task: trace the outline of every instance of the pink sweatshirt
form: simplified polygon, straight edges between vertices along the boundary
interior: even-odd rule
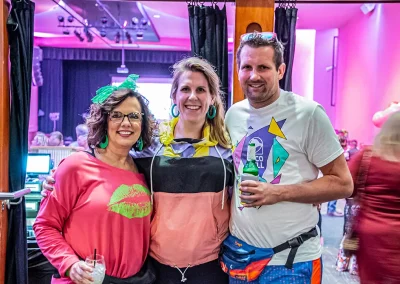
[[[47,198],[42,201],[40,210],[33,227],[36,235],[38,245],[51,264],[57,268],[62,278],[57,280],[53,278],[52,283],[73,283],[65,274],[66,270],[81,258],[84,259],[95,251],[105,257],[106,274],[114,277],[125,278],[136,274],[141,268],[146,258],[149,249],[151,208],[149,191],[143,175],[116,168],[102,162],[84,151],[70,156],[62,161],[55,174],[55,190]]]

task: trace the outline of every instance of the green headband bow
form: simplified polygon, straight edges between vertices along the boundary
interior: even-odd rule
[[[118,86],[110,86],[110,85],[102,87],[96,91],[96,96],[92,98],[92,102],[96,104],[102,104],[114,91],[124,89],[131,89],[132,91],[136,91],[137,87],[137,83],[136,82],[139,77],[139,75],[134,74],[130,74],[125,81]]]

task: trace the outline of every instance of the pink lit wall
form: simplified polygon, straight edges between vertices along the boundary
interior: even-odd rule
[[[400,39],[399,35],[400,19],[400,5],[390,4],[377,4],[375,10],[366,15],[361,12],[339,31],[338,89],[335,127],[348,129],[350,136],[364,143],[372,143],[374,135],[379,131],[373,125],[371,120],[374,113],[387,107],[392,100],[400,100],[399,84],[400,78]]]
[[[295,55],[293,67],[292,78],[292,86],[293,92],[297,94],[308,98],[313,100],[314,88],[314,58],[315,38],[316,30],[303,30],[301,29],[296,31],[296,38]]]
[[[314,94],[313,99],[324,107],[325,110],[330,119],[332,124],[336,123],[335,122],[336,116],[336,108],[331,105],[332,71],[333,73],[332,65],[333,49],[333,45],[334,37],[338,35],[338,29],[328,29],[326,30],[320,30],[316,31],[315,46],[314,78]],[[333,91],[335,95],[335,87]]]

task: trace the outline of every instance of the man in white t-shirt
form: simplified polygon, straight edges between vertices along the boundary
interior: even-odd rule
[[[279,89],[279,80],[284,76],[283,47],[274,33],[253,33],[242,36],[237,58],[239,81],[247,99],[233,105],[226,114],[226,124],[234,146],[234,161],[237,178],[232,203],[232,214],[230,224],[231,235],[224,243],[222,262],[222,267],[230,276],[230,283],[320,283],[322,278],[321,247],[317,226],[318,216],[317,207],[312,205],[350,196],[353,188],[352,181],[341,147],[333,128],[324,110],[319,104],[292,93]],[[242,170],[247,158],[247,148],[249,143],[256,143],[256,159],[259,170],[259,181],[246,181],[240,182]],[[317,179],[319,170],[323,173],[323,177]]]

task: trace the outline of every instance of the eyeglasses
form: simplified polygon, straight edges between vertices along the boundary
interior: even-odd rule
[[[244,42],[257,38],[260,38],[264,40],[273,40],[277,39],[277,37],[276,33],[270,32],[258,32],[256,31],[252,33],[248,33],[241,35],[241,41]]]
[[[145,113],[133,112],[128,114],[124,114],[118,111],[111,111],[109,114],[110,120],[115,123],[122,123],[125,117],[128,117],[128,119],[130,123],[134,122],[138,122],[142,121],[144,114]]]

